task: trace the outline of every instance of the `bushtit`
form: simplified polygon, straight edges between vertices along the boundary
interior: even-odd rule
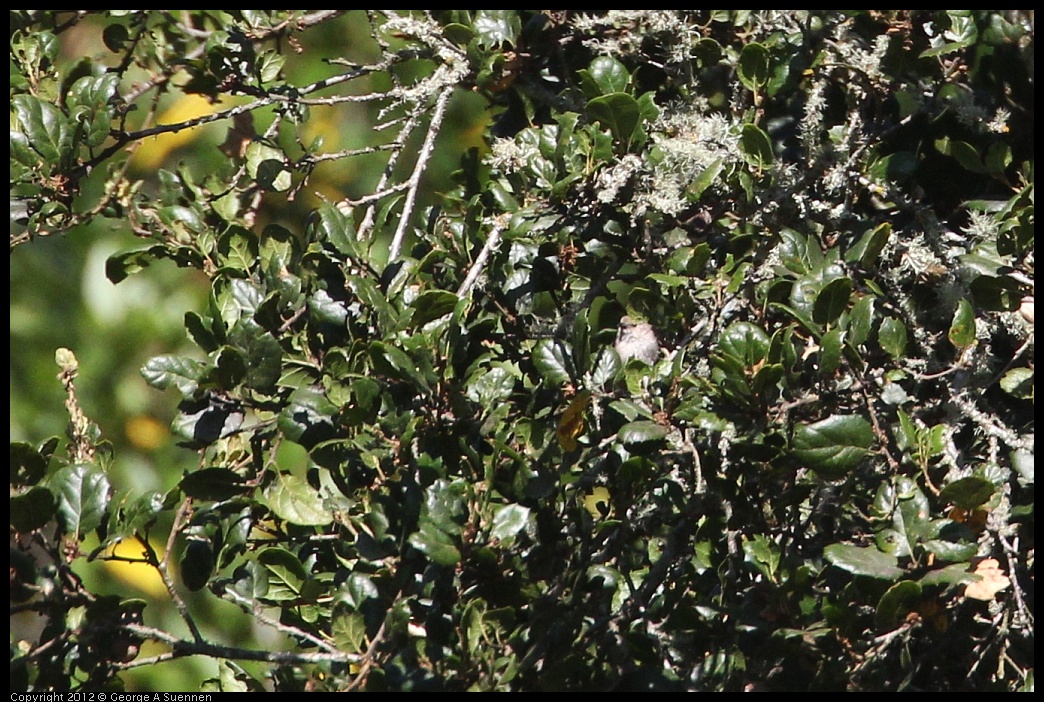
[[[660,349],[655,332],[649,323],[641,322],[636,322],[628,316],[624,316],[620,321],[620,325],[615,343],[615,348],[621,360],[625,365],[631,358],[637,358],[650,365],[654,364],[658,359]]]

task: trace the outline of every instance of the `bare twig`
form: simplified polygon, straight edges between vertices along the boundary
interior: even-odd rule
[[[414,170],[409,180],[409,187],[398,226],[393,237],[389,253],[389,261],[394,261],[398,258],[419,189],[421,179],[432,154],[435,139],[440,129],[449,100],[453,93],[455,86],[449,85],[443,89],[436,102],[433,115],[429,124],[427,136],[418,155]]]
[[[468,295],[476,282],[492,252],[498,245],[504,225],[504,221],[499,221],[490,232],[481,250],[460,287],[457,292],[457,297],[464,297]]]

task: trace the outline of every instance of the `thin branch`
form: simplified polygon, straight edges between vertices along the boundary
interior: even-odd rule
[[[123,629],[141,638],[159,641],[172,647],[170,658],[200,655],[223,659],[260,661],[283,664],[307,664],[327,661],[353,663],[363,660],[364,655],[348,653],[343,651],[302,653],[287,651],[269,651],[211,644],[204,642],[197,642],[185,640],[157,628],[133,624],[124,624]],[[134,667],[136,662],[125,667]]]
[[[401,183],[389,188],[387,185],[402,153],[401,148],[393,151],[386,164],[380,180],[374,189],[374,193],[361,199],[355,203],[345,202],[349,204],[362,204],[366,202],[374,202],[386,193],[390,194],[408,187],[408,183]],[[396,138],[394,143],[404,145],[406,141],[419,122],[421,111],[418,105],[405,122]],[[357,230],[357,239],[361,241],[365,238],[375,222],[376,206],[372,205],[368,208]]]
[[[457,292],[457,297],[464,297],[468,295],[475,284],[492,252],[498,245],[504,225],[503,221],[499,221],[490,232],[483,247]]]
[[[439,96],[430,122],[427,135],[418,156],[413,173],[409,180],[409,187],[400,220],[392,241],[389,254],[389,262],[394,261],[398,258],[409,221],[416,201],[421,179],[433,152],[434,141],[440,129],[449,100],[456,86],[450,85],[445,87]]]
[[[338,648],[331,643],[298,628],[286,625],[265,615],[255,603],[241,596],[229,587],[226,587],[224,593],[237,604],[249,610],[252,616],[267,625],[292,637],[304,638],[317,646],[331,652],[337,652]]]

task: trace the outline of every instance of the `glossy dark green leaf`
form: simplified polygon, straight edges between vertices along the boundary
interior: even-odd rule
[[[734,359],[750,369],[766,359],[770,346],[770,338],[763,329],[749,322],[737,322],[730,325],[723,333],[718,346],[719,353]]]
[[[495,539],[505,548],[510,548],[520,533],[530,528],[533,522],[532,512],[530,508],[515,504],[501,506],[495,511],[490,536]]]
[[[27,138],[32,149],[42,157],[44,161],[53,167],[60,167],[71,157],[73,149],[73,129],[65,115],[53,105],[28,94],[19,94],[12,97],[11,104],[22,132]]]
[[[368,647],[365,618],[363,614],[341,603],[336,603],[333,609],[333,615],[331,619],[331,635],[335,644],[339,650],[347,653],[360,654],[364,653]]]
[[[737,68],[737,74],[744,86],[753,91],[759,90],[768,80],[770,76],[770,61],[768,49],[762,44],[755,42],[745,44],[741,51]]]
[[[108,507],[111,491],[111,484],[106,474],[94,465],[81,463],[63,467],[50,476],[48,483],[57,500],[57,516],[63,532],[73,538],[80,538],[100,526]]]
[[[257,561],[263,568],[267,575],[268,584],[267,599],[278,601],[298,600],[308,578],[308,574],[299,558],[287,549],[279,548],[268,548],[263,550],[258,554]]]
[[[106,276],[113,284],[117,284],[132,274],[143,270],[155,261],[164,258],[165,251],[163,247],[157,245],[135,250],[117,253],[110,256],[106,261]]]
[[[630,85],[631,76],[626,67],[618,60],[609,56],[599,56],[592,60],[588,68],[580,73],[586,90],[591,97],[603,96],[615,93],[626,93]]]
[[[893,555],[883,553],[872,546],[866,547],[838,543],[826,546],[823,554],[826,560],[836,567],[857,575],[886,580],[895,580],[903,576],[904,571],[897,566],[897,558]]]
[[[428,393],[431,389],[429,382],[415,360],[399,347],[374,341],[369,346],[369,353],[374,366],[382,373],[391,377],[410,381],[418,391]]]
[[[978,174],[987,173],[986,168],[979,154],[971,144],[963,141],[951,140],[948,136],[935,141],[935,147],[942,154],[953,157],[966,170]]]
[[[981,275],[973,280],[970,287],[977,308],[989,311],[1011,311],[1017,309],[1021,302],[1023,295],[1018,283],[1008,276],[1000,277]]]
[[[824,334],[820,342],[819,371],[823,374],[827,376],[833,375],[840,367],[842,355],[842,349],[844,341],[844,332],[838,328],[834,328]]]
[[[282,474],[273,481],[264,492],[265,503],[279,517],[289,523],[305,526],[325,526],[333,520],[332,514],[326,507],[321,496],[307,481],[294,475]]]
[[[886,317],[881,323],[878,332],[878,340],[882,349],[894,359],[899,359],[903,357],[906,351],[907,337],[907,331],[905,326],[901,321],[894,317]]]
[[[875,625],[879,631],[889,631],[897,627],[911,611],[915,610],[919,602],[922,592],[921,584],[908,580],[896,583],[888,589],[878,602],[875,613]]]
[[[652,421],[644,420],[640,420],[630,422],[619,429],[617,437],[620,442],[626,444],[637,444],[662,440],[667,435],[668,431],[667,427]]]
[[[215,564],[213,549],[209,541],[198,538],[189,538],[179,568],[182,582],[188,590],[195,592],[203,588],[209,580]]]
[[[771,140],[768,135],[756,125],[748,123],[743,126],[739,145],[741,150],[752,165],[763,168],[771,165],[774,160],[774,155]]]
[[[44,476],[50,457],[41,453],[37,448],[26,442],[10,442],[10,484],[12,488],[37,485]]]
[[[704,169],[700,173],[688,186],[686,193],[692,201],[698,202],[705,191],[710,187],[716,183],[724,167],[724,159],[717,159]]]
[[[812,316],[815,322],[821,324],[830,324],[834,322],[847,310],[853,287],[851,279],[846,277],[841,277],[829,281],[820,289],[813,305]]]
[[[231,469],[215,467],[194,471],[186,475],[179,484],[185,495],[199,500],[216,501],[223,501],[244,493],[251,489],[243,477]]]
[[[997,490],[994,484],[983,478],[975,476],[968,476],[949,483],[940,492],[939,499],[966,510],[978,508],[989,501]]]
[[[514,45],[521,27],[521,20],[516,12],[509,10],[477,10],[472,25],[479,45],[488,48],[497,48],[503,45]]]
[[[876,266],[881,253],[891,237],[892,227],[891,223],[885,222],[865,232],[855,244],[845,253],[845,260],[850,263],[858,263],[865,268],[871,268]]]
[[[423,522],[419,530],[410,535],[409,542],[412,546],[424,554],[433,562],[442,566],[454,566],[460,562],[461,555],[453,538],[429,522]]]
[[[23,493],[12,495],[9,500],[9,512],[11,529],[16,533],[27,534],[37,529],[42,528],[56,516],[56,502],[55,497],[51,490],[45,487],[37,486]]]
[[[864,459],[874,440],[872,427],[866,419],[857,415],[835,415],[808,425],[799,425],[795,428],[792,446],[792,454],[820,476],[828,480],[841,480]]]
[[[871,294],[860,296],[853,306],[849,316],[848,333],[849,331],[848,341],[852,346],[857,348],[863,345],[869,338],[874,316],[874,309],[877,298]]]
[[[892,553],[899,557],[911,557],[918,551],[921,545],[937,535],[937,527],[930,518],[930,507],[926,495],[914,481],[905,476],[900,476],[891,483],[882,483],[875,496],[871,511],[880,518],[891,522],[890,526],[879,528],[875,534],[876,543],[879,549]]]
[[[323,203],[310,217],[308,222],[309,240],[330,244],[336,251],[353,259],[358,257],[355,227],[351,217],[340,211],[337,207],[330,203]]]
[[[452,312],[460,299],[454,293],[442,290],[429,290],[420,295],[409,304],[413,312],[411,319],[411,326],[422,326],[428,322],[439,318]]]
[[[617,92],[589,100],[587,107],[592,118],[604,127],[609,129],[615,139],[625,146],[629,144],[641,119],[641,111],[637,100],[629,94]]]
[[[328,439],[333,435],[333,417],[337,414],[338,407],[330,403],[323,393],[312,387],[301,387],[292,394],[287,405],[280,414],[278,424],[281,431],[291,440],[309,447]]]
[[[194,394],[199,386],[199,382],[205,377],[208,371],[207,364],[190,358],[170,356],[158,356],[150,359],[141,370],[142,375],[149,384],[158,389],[163,390],[172,387],[176,387],[183,397],[188,397]]]
[[[561,385],[569,381],[572,376],[568,350],[560,341],[549,339],[543,339],[537,342],[533,352],[533,361],[534,365],[547,384],[554,386]]]

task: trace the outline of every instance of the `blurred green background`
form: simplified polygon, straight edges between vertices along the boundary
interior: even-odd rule
[[[81,363],[76,393],[81,407],[115,449],[111,480],[118,494],[166,491],[174,487],[184,472],[198,466],[195,452],[175,446],[169,426],[176,413],[176,393],[161,393],[147,386],[139,371],[148,359],[157,355],[199,356],[184,329],[184,314],[204,308],[210,290],[205,275],[164,261],[115,285],[105,275],[105,259],[117,252],[143,247],[148,242],[135,236],[124,221],[100,218],[63,236],[37,239],[11,251],[10,400],[10,440],[37,444],[52,436],[64,436],[69,418],[54,356],[56,348],[68,347]],[[255,229],[275,221],[300,235],[309,212],[325,199],[334,202],[372,192],[385,166],[386,154],[380,153],[319,163],[292,202],[282,193],[265,193]],[[282,44],[287,84],[305,85],[346,70],[327,62],[330,58],[369,63],[380,57],[365,12],[354,11],[296,34],[301,52]],[[129,177],[144,182],[145,193],[155,189],[158,169],[184,169],[199,178],[230,163],[220,148],[232,125],[224,119],[198,128],[146,139],[132,155]],[[311,107],[298,136],[281,128],[280,142],[312,144],[318,139],[323,153],[359,148],[392,140],[398,128],[375,132],[378,116],[367,102]],[[488,119],[481,96],[461,90],[452,101],[427,172],[419,209],[434,202],[468,148],[484,148],[482,137]],[[93,592],[149,599],[144,622],[187,637],[188,631],[175,610],[158,575],[149,566],[79,561],[74,565]],[[220,631],[223,643],[279,649],[283,638],[226,602],[188,595],[198,622]],[[123,676],[129,690],[194,691],[204,679],[218,675],[218,661],[193,657],[132,670]],[[85,57],[109,64],[115,59],[102,43],[102,30],[109,19],[88,17],[61,34],[60,73]],[[175,89],[161,96],[157,123],[176,123],[227,107]],[[98,198],[109,168],[126,159],[122,153],[84,180],[79,198]],[[334,94],[364,93],[388,88],[387,77],[343,82]],[[275,116],[271,108],[253,111],[255,132],[263,133]],[[10,623],[19,638],[27,638],[35,623],[24,615]],[[154,92],[144,94],[141,109],[129,116],[128,129],[137,129]],[[159,524],[150,540],[161,553],[170,524]],[[150,643],[143,647],[140,659],[162,653],[165,647]],[[140,556],[140,546],[124,543],[121,555]],[[403,158],[400,169],[412,169],[413,161]],[[180,74],[172,82],[181,86],[188,78]],[[133,89],[125,80],[120,93]],[[243,667],[264,678],[247,663]],[[85,554],[95,545],[84,543]]]

